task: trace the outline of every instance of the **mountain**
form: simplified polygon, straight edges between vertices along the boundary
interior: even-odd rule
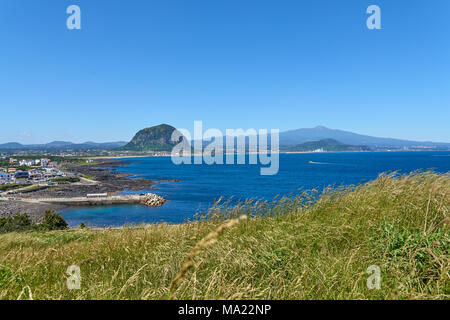
[[[172,133],[177,129],[167,124],[162,124],[160,125],[151,127],[143,129],[136,133],[132,140],[127,144],[118,150],[135,151],[171,151],[174,146],[179,142],[177,141],[171,141]]]
[[[61,141],[54,141],[44,145],[47,148],[62,148],[72,146],[75,144],[71,142]]]
[[[327,139],[333,139],[342,143],[350,145],[363,145],[371,147],[413,147],[415,146],[441,148],[447,149],[450,148],[450,143],[428,142],[422,142],[389,138],[384,138],[368,136],[341,130],[332,129],[322,126],[318,126],[313,128],[306,128],[287,131],[280,133],[280,145],[288,146],[295,145],[311,141],[317,141]]]
[[[332,139],[326,139],[322,140],[316,141],[311,141],[296,145],[288,146],[281,146],[279,151],[301,152],[305,152],[317,150],[326,151],[368,151],[371,149],[366,146],[359,146],[343,144],[336,140]]]
[[[56,141],[45,144],[41,144],[23,145],[19,143],[14,142],[10,143],[0,144],[0,150],[62,150],[73,150],[77,151],[90,150],[110,150],[118,148],[124,146],[127,142],[110,142],[102,143],[88,142],[76,144],[76,143],[61,141]]]
[[[439,150],[450,150],[450,143],[434,142],[422,142],[389,138],[374,137],[336,129],[332,129],[322,126],[318,126],[313,128],[307,128],[285,131],[280,133],[280,150],[302,151],[305,148],[319,149],[328,147],[341,148],[348,150],[350,145],[364,151],[367,147],[374,150],[397,149],[408,148],[418,150],[426,150],[430,149]],[[121,141],[115,142],[97,143],[93,142],[75,143],[64,141],[55,141],[45,144],[22,145],[22,144],[15,142],[0,144],[0,150],[12,151],[43,150],[56,151],[117,150],[144,151],[171,151],[173,147],[178,142],[171,141],[171,135],[176,129],[168,124],[162,124],[161,125],[148,128],[139,131],[129,143]],[[203,146],[210,144],[206,141],[202,141]],[[315,142],[309,145],[301,145],[308,142]],[[324,141],[332,139],[336,142]],[[342,144],[338,146],[335,142]],[[320,142],[320,146],[316,143]]]
[[[334,129],[330,129],[324,126],[319,126],[312,128],[305,128],[280,132],[279,137],[279,142],[280,150],[285,151],[300,151],[313,150],[323,148],[332,151],[366,151],[370,149],[377,151],[401,149],[406,148],[410,150],[450,150],[450,143],[436,142],[424,142],[387,138],[374,137],[355,133],[347,131]],[[203,140],[203,147],[210,143]],[[223,145],[225,146],[226,137],[223,137]],[[269,147],[271,138],[269,134],[268,140]],[[246,144],[248,144],[249,138],[245,137]],[[310,144],[304,144],[309,142],[313,142]],[[234,138],[235,142],[236,145],[236,138]]]
[[[95,148],[106,149],[114,149],[122,147],[126,145],[128,143],[123,141],[111,142],[100,143],[92,142],[88,141],[90,142],[87,142],[83,143],[83,145],[88,146]]]
[[[15,142],[9,142],[11,143],[0,144],[0,149],[19,149],[23,147],[23,145],[19,143]]]

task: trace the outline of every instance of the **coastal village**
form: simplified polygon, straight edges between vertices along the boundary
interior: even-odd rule
[[[46,211],[58,211],[65,208],[75,206],[89,206],[123,204],[134,204],[139,203],[146,206],[159,206],[166,202],[164,198],[152,193],[138,191],[152,188],[152,181],[144,179],[129,179],[128,175],[113,171],[109,169],[123,164],[120,162],[103,159],[94,159],[79,157],[62,157],[62,155],[45,157],[23,157],[7,155],[0,155],[0,219],[25,214],[33,221],[37,222],[41,221]],[[122,194],[123,189],[135,191],[131,194]]]
[[[10,184],[29,183],[38,184],[47,183],[51,183],[52,179],[66,177],[66,173],[59,169],[58,163],[47,158],[33,159],[25,159],[19,160],[15,158],[10,158],[2,157],[1,160],[2,166],[0,166],[0,185]]]

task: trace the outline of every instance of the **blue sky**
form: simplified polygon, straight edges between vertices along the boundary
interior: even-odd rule
[[[309,0],[130,0],[126,1],[0,0],[0,142],[40,143],[55,140],[69,140],[75,142],[129,140],[138,129],[166,122],[176,127],[192,129],[194,120],[203,120],[205,128],[278,128],[283,130],[320,125],[377,136],[450,142],[450,0],[419,1]],[[82,30],[66,29],[66,8],[72,4],[80,5],[82,15]],[[382,30],[368,30],[366,26],[366,8],[372,4],[380,5]]]

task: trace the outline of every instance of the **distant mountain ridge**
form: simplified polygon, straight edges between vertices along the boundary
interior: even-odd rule
[[[303,143],[310,141],[317,141],[327,139],[333,139],[342,143],[350,145],[363,145],[371,147],[411,147],[415,146],[432,147],[443,147],[450,148],[450,143],[432,142],[422,142],[390,138],[372,137],[374,136],[363,135],[347,131],[335,129],[331,129],[324,126],[318,126],[313,128],[307,128],[285,131],[280,133],[280,145],[293,145]]]
[[[305,128],[280,132],[279,137],[280,150],[289,150],[300,151],[304,148],[315,146],[330,144],[328,147],[341,148],[349,150],[365,150],[369,148],[373,150],[387,149],[391,148],[395,149],[404,148],[428,148],[438,150],[450,150],[450,143],[438,142],[423,142],[390,138],[375,137],[342,130],[328,128],[324,126],[317,126],[313,128]],[[0,144],[0,150],[81,150],[93,150],[98,149],[124,151],[170,151],[178,143],[171,140],[171,135],[177,129],[167,124],[159,125],[143,129],[136,133],[132,140],[128,143],[123,141],[102,143],[88,142],[78,144],[65,141],[56,141],[45,144],[39,144],[25,145],[15,142]],[[202,145],[208,145],[208,141],[203,141]],[[300,146],[309,142],[313,142],[312,144]]]
[[[78,150],[101,149],[112,150],[124,146],[127,142],[122,141],[112,142],[98,143],[92,142],[78,143],[80,144],[70,142],[62,141],[55,141],[45,144],[35,144],[25,145],[15,142],[0,144],[0,150],[63,150]]]

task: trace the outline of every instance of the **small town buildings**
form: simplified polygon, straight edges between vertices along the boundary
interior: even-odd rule
[[[45,172],[43,173],[44,179],[45,179],[47,180],[55,176],[50,172]]]
[[[8,173],[2,172],[0,172],[0,184],[8,184],[13,183],[15,182],[15,178],[14,175]]]
[[[42,180],[43,176],[43,174],[40,170],[34,169],[30,169],[29,171],[28,169],[29,179],[36,180]]]
[[[58,162],[57,162],[47,158],[22,158],[19,160],[10,157],[5,159],[10,162],[2,167],[0,167],[0,173],[2,173],[0,180],[0,184],[17,183],[21,183],[25,181],[30,182],[37,183],[57,177],[65,177],[66,175],[64,172],[59,170]],[[24,167],[27,167],[26,171],[20,170]],[[25,154],[25,157],[30,156]],[[23,157],[20,154],[18,156]]]
[[[16,181],[18,179],[29,179],[29,173],[26,171],[17,171],[14,176],[15,176]]]
[[[45,171],[46,173],[50,173],[50,174],[58,172],[57,171],[57,170],[53,168],[47,167],[42,167],[41,169]]]

